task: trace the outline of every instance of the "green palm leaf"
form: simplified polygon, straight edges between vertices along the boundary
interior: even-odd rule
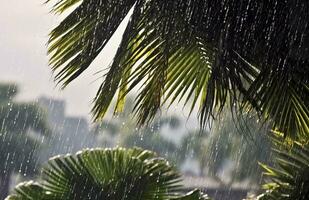
[[[116,55],[97,93],[93,109],[94,119],[100,119],[105,115],[114,97],[118,92],[118,98],[115,109],[116,113],[122,111],[126,95],[134,89],[139,88],[134,109],[140,124],[144,124],[152,120],[162,105],[181,101],[186,105],[190,102],[191,110],[199,105],[201,125],[205,125],[210,116],[215,116],[227,103],[244,111],[255,108],[265,120],[272,120],[274,128],[290,137],[309,135],[308,105],[309,89],[308,44],[309,39],[307,22],[309,18],[307,14],[309,7],[308,2],[304,0],[297,2],[291,0],[278,3],[274,1],[264,2],[242,1],[196,0],[192,1],[182,0],[169,1],[151,0],[133,0],[127,1],[105,0],[85,0],[81,1],[61,0],[54,6],[54,10],[61,13],[73,5],[80,4],[51,33],[49,46],[50,64],[57,73],[56,79],[65,86],[87,69],[109,40],[131,8],[132,13]]]
[[[12,195],[7,198],[8,200],[21,199],[49,200],[56,199],[58,200],[89,199],[93,200],[98,199],[124,200],[135,199],[148,200],[157,199],[190,199],[194,200],[201,199],[205,199],[202,194],[196,191],[186,196],[180,196],[180,179],[178,173],[174,171],[174,168],[169,165],[166,160],[159,158],[152,152],[139,149],[126,149],[118,148],[116,149],[110,149],[102,150],[98,149],[92,150],[85,150],[75,155],[59,156],[51,159],[43,170],[43,178],[38,182],[29,182],[18,185],[15,189]]]
[[[261,164],[264,169],[266,177],[265,177],[268,182],[264,186],[266,192],[257,199],[264,200],[304,200],[309,198],[309,148],[307,144],[305,145],[295,142],[293,142],[293,148],[282,146],[282,140],[274,139],[274,143],[278,145],[275,150],[276,158],[276,167],[269,167],[265,165]]]

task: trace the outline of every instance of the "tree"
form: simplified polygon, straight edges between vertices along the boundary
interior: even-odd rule
[[[224,110],[219,120],[213,122],[212,129],[208,132],[202,132],[198,131],[190,133],[182,140],[180,148],[181,155],[189,156],[197,160],[200,166],[200,175],[204,176],[206,171],[207,175],[211,176],[223,184],[231,184],[237,181],[249,180],[252,184],[258,184],[261,182],[262,172],[257,163],[260,162],[271,165],[272,164],[271,149],[272,146],[267,135],[268,128],[267,124],[261,124],[258,120],[254,113],[250,113],[251,117],[244,117],[241,119],[235,116],[234,118],[227,109]],[[221,170],[225,168],[227,162],[234,164],[229,183],[224,183],[218,176]]]
[[[206,146],[205,145],[206,140],[208,139],[209,133],[205,132],[201,132],[197,131],[198,132],[190,132],[185,136],[182,139],[180,146],[178,147],[178,151],[177,151],[180,156],[182,161],[188,158],[194,158],[198,160],[199,164],[199,175],[201,176],[205,176],[204,171],[206,163],[206,162],[209,158],[206,151],[205,150]]]
[[[62,156],[51,159],[48,164],[43,170],[43,178],[38,182],[27,182],[16,187],[12,195],[7,198],[9,200],[24,200],[25,198],[31,200],[55,199],[60,200],[68,199],[72,200],[83,199],[100,200],[98,199],[117,200],[121,199],[124,200],[153,200],[157,199],[162,200],[205,200],[209,198],[196,190],[185,196],[178,194],[181,188],[179,184],[180,180],[179,174],[175,170],[166,160],[159,158],[152,152],[136,148],[132,149],[127,149],[117,148],[115,149],[103,149],[85,150],[75,155]]]
[[[150,127],[145,127],[141,129],[134,129],[130,132],[126,134],[119,134],[122,138],[120,141],[120,145],[126,147],[138,147],[156,152],[160,156],[166,158],[170,161],[175,164],[180,164],[181,161],[178,150],[177,145],[173,142],[166,139],[160,134],[161,130],[164,125],[172,126],[173,121],[179,120],[176,118],[163,118],[159,119],[155,119]]]
[[[259,184],[261,181],[262,171],[258,166],[258,162],[270,164],[272,163],[271,150],[272,146],[267,134],[269,130],[268,124],[262,124],[253,112],[247,114],[251,116],[242,116],[242,118],[234,118],[228,113],[224,113],[221,120],[215,123],[214,131],[214,135],[209,144],[210,146],[208,152],[215,157],[209,158],[214,160],[222,166],[224,159],[228,159],[235,164],[234,170],[232,172],[231,182],[236,181],[242,181],[247,179],[254,184]],[[217,169],[218,166],[214,165],[210,169]],[[216,170],[211,173],[217,173]],[[235,120],[238,120],[235,125]],[[246,131],[246,134],[242,133]]]
[[[249,109],[255,109],[263,119],[268,120],[274,129],[292,138],[308,138],[309,132],[309,66],[308,52],[309,36],[308,15],[309,5],[307,0],[270,1],[206,0],[191,1],[183,0],[168,1],[154,0],[130,0],[126,1],[110,0],[61,0],[53,5],[53,12],[62,13],[75,6],[73,11],[50,33],[49,47],[50,61],[53,70],[57,72],[55,79],[66,86],[86,70],[105,46],[128,13],[132,11],[116,55],[97,93],[92,111],[95,119],[100,119],[105,115],[117,91],[118,98],[115,108],[115,114],[123,109],[125,96],[135,88],[140,87],[135,103],[134,111],[137,115],[139,124],[143,124],[152,120],[157,112],[163,104],[171,104],[178,99],[188,104],[190,99],[192,109],[199,104],[200,122],[203,127],[211,116],[216,116],[228,102],[233,107],[245,112]]]
[[[38,163],[36,157],[38,152],[37,151],[40,145],[33,136],[27,134],[28,130],[31,129],[44,135],[46,135],[49,131],[48,127],[45,120],[44,113],[33,103],[18,103],[14,101],[14,98],[18,92],[17,86],[13,84],[0,84],[0,125],[1,123],[0,137],[0,199],[4,199],[8,193],[11,177],[13,173],[20,173],[26,176],[35,174],[38,166]]]
[[[156,152],[158,155],[168,159],[168,160],[179,164],[180,160],[177,151],[178,149],[175,143],[164,138],[161,134],[162,128],[167,126],[171,129],[177,129],[180,123],[180,119],[174,116],[168,117],[157,117],[149,126],[141,127],[136,127],[136,122],[132,116],[131,109],[133,104],[131,98],[128,98],[126,107],[124,111],[116,117],[111,120],[103,120],[97,123],[94,128],[92,132],[100,137],[101,135],[101,143],[106,147],[114,147],[118,145],[129,148],[138,147]]]

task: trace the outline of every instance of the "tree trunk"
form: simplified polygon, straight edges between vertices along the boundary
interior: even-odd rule
[[[11,173],[7,172],[9,173],[1,173],[0,178],[0,200],[4,200],[8,195],[9,193],[10,181],[11,177]]]

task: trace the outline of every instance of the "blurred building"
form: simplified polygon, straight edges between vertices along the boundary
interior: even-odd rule
[[[89,123],[85,117],[67,116],[65,112],[66,108],[66,103],[62,100],[58,100],[46,97],[41,97],[37,100],[39,104],[46,112],[49,124],[52,130],[52,135],[46,138],[45,139],[45,146],[43,147],[41,159],[45,161],[50,157],[60,154],[75,153],[80,150],[86,148],[90,148],[98,146],[96,136],[90,133]]]

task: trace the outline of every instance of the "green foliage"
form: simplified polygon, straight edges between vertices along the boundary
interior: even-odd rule
[[[230,112],[224,110],[219,121],[214,121],[212,129],[208,132],[193,132],[184,137],[179,148],[179,151],[181,155],[193,158],[198,161],[201,175],[208,175],[223,183],[219,176],[220,171],[226,167],[227,161],[233,165],[232,170],[230,183],[247,180],[254,184],[257,184],[261,182],[262,171],[258,166],[258,161],[269,164],[272,164],[271,149],[271,144],[267,135],[268,129],[265,123],[264,126],[258,122],[258,118],[251,113],[251,117],[247,116],[237,117],[233,118]],[[242,134],[242,132],[247,132],[246,134]]]
[[[10,133],[5,134],[0,134],[0,161],[1,159],[0,168],[0,177],[4,176],[8,176],[10,177],[12,173],[19,173],[25,176],[30,176],[37,173],[38,162],[37,158],[40,145],[35,139],[24,136],[25,135]]]
[[[236,142],[233,147],[233,154],[231,157],[235,164],[235,168],[233,172],[233,179],[243,181],[241,180],[249,179],[252,183],[256,184],[260,184],[262,180],[262,169],[258,166],[258,162],[266,163],[269,165],[273,165],[273,161],[274,157],[271,152],[272,145],[266,133],[266,132],[259,131],[254,133],[252,139],[248,139],[241,137],[241,139]]]
[[[14,102],[14,97],[16,96],[18,89],[16,85],[12,84],[0,84],[0,122],[1,126],[0,135],[0,159],[1,161],[0,166],[1,176],[5,176],[2,174],[6,172],[8,177],[13,172],[17,172],[30,175],[34,173],[38,163],[37,163],[35,158],[39,143],[32,137],[27,134],[30,129],[38,132],[41,134],[45,135],[49,133],[49,129],[45,119],[44,113],[38,106],[33,103],[18,103]]]
[[[131,110],[132,106],[132,99],[128,97],[126,104],[124,112],[120,113],[116,117],[111,120],[103,120],[96,124],[92,132],[97,135],[102,137],[101,144],[105,147],[113,147],[117,145],[129,148],[138,147],[156,152],[160,156],[167,158],[171,162],[179,164],[180,160],[177,151],[178,149],[175,143],[164,138],[161,133],[163,127],[169,127],[170,129],[174,129],[178,128],[180,123],[180,119],[174,116],[168,117],[159,117],[154,120],[149,126],[137,127],[136,122],[132,116]]]
[[[159,132],[153,132],[149,131],[147,132],[140,132],[142,133],[134,132],[130,133],[126,135],[122,136],[123,137],[120,142],[121,147],[122,146],[129,147],[138,147],[156,152],[157,153],[161,156],[166,158],[170,161],[174,163],[180,164],[179,161],[178,154],[177,149],[178,151],[176,144],[170,141],[169,141],[162,136],[161,136]]]
[[[228,135],[229,141],[231,146],[230,149],[231,153],[230,158],[235,164],[235,168],[232,175],[234,179],[241,181],[247,179],[256,184],[260,184],[262,179],[262,170],[258,167],[258,162],[268,163],[266,164],[272,165],[274,159],[271,152],[272,144],[269,139],[269,134],[270,128],[267,123],[261,123],[257,116],[252,112],[237,119],[240,120],[234,124],[232,120],[238,120],[230,118],[221,122],[220,123],[223,130],[219,131],[218,136],[223,132],[223,134],[220,138],[224,137],[224,133]],[[242,132],[247,132],[247,134],[242,134]]]
[[[74,155],[60,156],[51,159],[43,170],[43,178],[37,182],[28,182],[18,185],[15,189],[12,195],[7,198],[9,200],[22,200],[26,199],[31,200],[49,200],[53,199],[62,200],[66,200],[89,199],[94,200],[98,199],[119,200],[121,199],[126,200],[132,199],[149,200],[159,199],[166,200],[168,199],[189,200],[209,199],[197,190],[183,197],[178,193],[181,188],[179,184],[180,180],[180,176],[166,160],[159,158],[152,152],[136,148],[130,149],[117,148],[101,150],[103,149],[85,150]]]
[[[0,104],[0,123],[2,124],[1,131],[4,132],[19,132],[17,133],[24,132],[30,128],[34,130],[43,134],[48,134],[48,127],[47,123],[45,119],[45,114],[43,110],[38,107],[35,103],[16,103],[12,101],[11,101],[4,104]]]
[[[264,169],[267,182],[264,186],[265,192],[264,194],[258,197],[258,199],[263,200],[305,200],[309,199],[309,148],[308,144],[303,145],[297,142],[292,142],[292,147],[289,145],[284,145],[282,142],[282,138],[274,138],[273,140],[276,145],[274,152],[276,155],[275,167],[270,167],[266,165],[262,164],[261,165]]]
[[[307,14],[309,6],[306,0],[296,1],[290,0],[281,2],[273,1],[228,1],[214,0],[194,1],[180,0],[170,1],[148,0],[130,0],[126,1],[110,0],[59,0],[52,9],[57,13],[62,13],[74,5],[75,9],[50,33],[49,49],[50,63],[56,74],[56,80],[66,86],[86,70],[102,50],[125,17],[132,9],[132,14],[124,32],[122,40],[115,57],[97,93],[92,111],[95,119],[100,119],[105,115],[115,95],[119,91],[118,98],[115,109],[116,113],[122,110],[126,95],[136,87],[140,87],[133,111],[137,114],[139,124],[143,124],[152,120],[157,112],[163,104],[170,104],[182,100],[186,106],[191,101],[191,109],[199,105],[201,125],[205,125],[210,116],[215,116],[227,104],[240,106],[240,110],[255,109],[264,119],[272,121],[273,128],[282,132],[287,136],[295,138],[309,135],[309,90],[308,43],[309,39],[307,22],[309,18]]]
[[[169,141],[166,139],[160,134],[161,130],[164,126],[168,126],[172,128],[177,128],[179,123],[179,119],[175,117],[164,117],[156,119],[155,119],[151,125],[140,129],[133,129],[130,133],[124,134],[121,135],[122,139],[120,139],[120,144],[129,147],[137,146],[146,149],[152,150],[158,153],[163,153],[163,155],[166,153],[171,152],[169,153],[174,152],[177,150],[176,146],[173,142]]]
[[[3,83],[1,84],[0,85],[0,102],[3,103],[11,101],[16,95],[18,92],[18,90],[17,85],[13,84],[8,84],[10,83],[5,84]]]
[[[38,141],[35,134],[29,134],[29,130],[36,131],[42,135],[46,135],[51,131],[49,131],[44,112],[34,103],[18,103],[14,101],[14,97],[18,94],[18,87],[14,84],[0,84],[0,143],[0,199],[4,199],[8,192],[10,184],[11,175],[15,173],[21,174],[24,176],[31,176],[37,173],[38,163],[38,159],[37,157],[41,142]]]
[[[179,123],[179,119],[175,117],[161,118],[155,119],[151,125],[139,128],[137,128],[134,120],[131,120],[129,113],[128,115],[122,115],[110,121],[106,121],[104,120],[98,124],[95,128],[94,132],[108,138],[107,141],[102,140],[102,144],[108,147],[118,145],[129,148],[138,147],[156,152],[158,155],[169,159],[171,162],[179,164],[180,160],[177,151],[178,149],[175,143],[166,139],[160,134],[162,127],[167,126],[171,128],[177,128]],[[108,139],[113,140],[109,143]]]
[[[199,164],[200,176],[204,176],[204,169],[206,164],[206,160],[210,159],[209,158],[209,154],[205,150],[206,146],[205,145],[206,140],[208,139],[209,133],[205,132],[190,132],[190,133],[182,138],[180,145],[178,148],[177,153],[179,156],[181,161],[183,161],[188,158],[194,158],[198,160]],[[215,162],[215,160],[213,160],[209,162]]]
[[[18,89],[17,85],[13,84],[0,84],[0,115],[1,131],[2,133],[9,132],[18,132],[16,133],[24,132],[30,128],[34,130],[44,134],[48,134],[48,126],[44,118],[46,117],[44,111],[38,107],[35,103],[31,102],[27,103],[17,103],[13,100],[18,93]]]

